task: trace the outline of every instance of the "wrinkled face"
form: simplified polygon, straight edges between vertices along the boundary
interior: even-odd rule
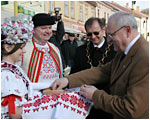
[[[50,25],[45,25],[43,26],[39,26],[35,28],[34,29],[34,37],[41,42],[47,42],[50,38],[52,35],[52,26]]]
[[[104,37],[103,39],[104,30],[102,29],[101,28],[98,22],[96,21],[95,20],[91,26],[87,26],[87,30],[86,33],[87,31],[87,36],[94,44],[98,45],[102,42],[103,42]]]
[[[110,22],[109,24],[108,22],[107,33],[107,38],[108,42],[112,42],[114,46],[114,50],[116,51],[121,50],[121,51],[125,51],[125,50],[128,45],[128,40],[129,42],[127,35],[128,35],[127,31],[128,32],[127,28],[128,30],[127,26],[120,26],[122,27],[114,26],[113,28],[113,24],[115,23]]]
[[[10,59],[13,59],[11,60],[15,63],[21,61],[22,61],[23,55],[25,52],[26,54],[25,45],[27,44],[22,44],[20,48],[15,52],[14,53],[9,55]],[[11,46],[13,50],[14,46],[15,45]]]

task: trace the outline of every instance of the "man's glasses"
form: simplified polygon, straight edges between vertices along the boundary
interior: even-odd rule
[[[116,32],[110,33],[112,34],[107,33],[107,37],[108,37],[112,38],[115,34],[123,28],[126,26],[122,26],[122,27],[115,31]]]
[[[93,36],[92,35],[92,34],[97,35],[99,35],[100,32],[88,32],[87,35],[89,37]]]

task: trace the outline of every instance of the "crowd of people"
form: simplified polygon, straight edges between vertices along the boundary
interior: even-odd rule
[[[125,12],[117,12],[110,16],[106,25],[104,19],[93,17],[90,18],[86,21],[84,26],[86,31],[86,35],[82,36],[79,34],[65,32],[64,25],[59,13],[56,17],[61,18],[57,20],[57,27],[56,32],[52,31],[52,25],[56,24],[54,18],[48,14],[44,13],[39,13],[33,16],[32,21],[23,21],[16,19],[15,21],[10,19],[10,21],[1,25],[1,75],[1,118],[5,119],[9,118],[14,119],[18,118],[27,119],[46,118],[44,119],[55,118],[67,118],[92,119],[135,118],[149,118],[149,88],[149,49],[148,42],[139,34],[136,20],[132,15]],[[70,115],[65,113],[60,115],[60,112],[55,112],[61,110],[65,112],[70,113]],[[48,94],[53,92],[51,91],[61,91],[54,94]],[[60,108],[61,104],[64,104],[63,108]],[[47,94],[42,93],[47,90]]]

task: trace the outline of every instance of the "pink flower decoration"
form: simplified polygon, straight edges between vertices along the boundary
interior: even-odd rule
[[[33,35],[34,31],[34,30],[31,31]]]
[[[13,22],[12,26],[15,27],[15,24]]]
[[[15,35],[18,33],[16,30]]]
[[[22,27],[22,24],[19,24],[19,27]]]
[[[23,34],[27,31],[25,29],[22,29],[22,34]]]
[[[6,26],[8,24],[3,24],[3,26]]]

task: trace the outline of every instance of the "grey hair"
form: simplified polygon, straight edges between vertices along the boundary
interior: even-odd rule
[[[138,26],[137,28],[137,22],[135,18],[130,14],[126,12],[120,11],[115,13],[111,16],[110,17],[108,21],[111,21],[109,20],[113,19],[115,25],[119,27],[128,25],[129,26],[132,28],[137,30]]]

